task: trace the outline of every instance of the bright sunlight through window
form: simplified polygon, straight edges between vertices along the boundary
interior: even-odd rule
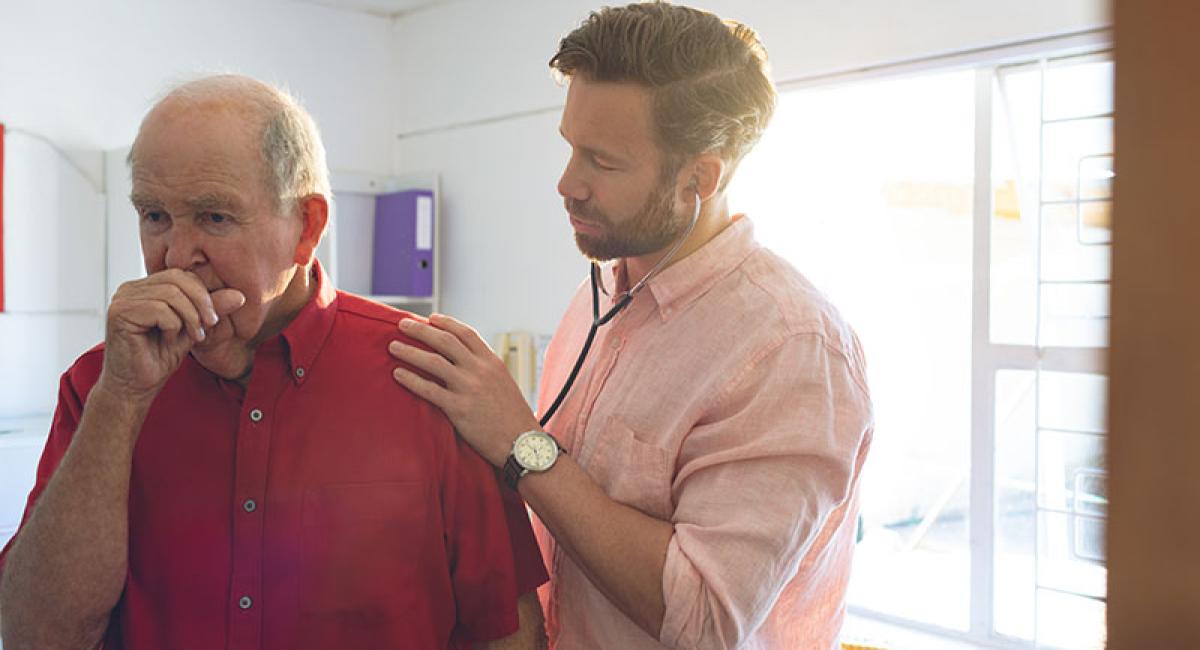
[[[1103,648],[1105,581],[1103,535],[1106,506],[1104,448],[1105,379],[1102,354],[1107,342],[1112,140],[1112,63],[1102,54],[811,88],[782,93],[773,126],[739,171],[731,190],[732,208],[753,218],[759,240],[786,258],[828,295],[856,329],[865,347],[877,418],[874,444],[862,484],[860,535],[849,599],[857,613],[975,639],[1064,648]],[[990,188],[989,202],[976,202],[977,187]]]

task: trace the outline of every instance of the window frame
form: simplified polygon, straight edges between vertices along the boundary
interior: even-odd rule
[[[991,222],[993,215],[992,170],[994,118],[994,85],[1002,68],[1029,65],[1044,65],[1053,60],[1083,56],[1110,55],[1113,47],[1112,30],[1105,28],[946,55],[777,82],[780,91],[832,86],[881,78],[970,68],[975,71],[974,139],[975,144],[972,213],[971,423],[969,498],[970,605],[968,631],[962,632],[854,605],[847,607],[853,617],[891,625],[983,647],[1017,650],[1037,647],[1036,642],[997,633],[995,625],[996,482],[996,378],[998,371],[1011,370],[1081,373],[1107,376],[1107,348],[1078,348],[1040,345],[1040,304],[1034,343],[1029,345],[993,343],[990,336],[991,294]],[[1038,196],[1039,225],[1042,201]],[[1041,256],[1039,235],[1036,255]]]

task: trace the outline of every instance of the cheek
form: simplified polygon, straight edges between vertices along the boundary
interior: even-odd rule
[[[165,247],[156,240],[143,237],[141,240],[141,250],[144,264],[147,274],[152,274],[160,271],[165,270]]]

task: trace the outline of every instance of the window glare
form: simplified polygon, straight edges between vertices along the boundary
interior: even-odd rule
[[[730,184],[730,208],[753,219],[758,239],[795,265],[840,309],[863,340],[876,415],[875,437],[861,486],[861,526],[848,600],[857,611],[1027,647],[1100,648],[1104,645],[1106,478],[1104,453],[1106,385],[1102,360],[1108,337],[1112,181],[1113,67],[1108,54],[1100,53],[994,67],[910,76],[782,93],[773,124]],[[990,135],[979,154],[991,163],[991,213],[975,214],[975,102],[991,92]],[[970,532],[991,534],[991,551],[978,547],[975,559],[992,565],[991,581],[972,575]],[[989,265],[974,265],[974,224],[987,227]],[[972,444],[993,454],[990,472],[971,472]],[[973,479],[979,509],[991,498],[992,517],[971,521]],[[972,301],[976,272],[987,291],[987,301]],[[985,423],[973,431],[972,408]],[[972,359],[972,331],[982,354]],[[989,611],[991,623],[971,618]],[[973,396],[972,381],[985,382]]]
[[[971,228],[973,168],[974,71],[967,71],[783,93],[772,125],[731,184],[731,207],[753,218],[758,238],[791,262],[831,299],[859,334],[866,352],[876,414],[876,434],[862,485],[863,538],[857,550],[850,604],[956,630],[967,630],[969,613],[968,493],[970,436]]]

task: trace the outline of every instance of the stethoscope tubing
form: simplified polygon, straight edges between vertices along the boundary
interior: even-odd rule
[[[692,220],[687,229],[670,250],[633,288],[617,297],[612,307],[602,317],[599,312],[599,295],[600,267],[594,260],[590,265],[590,277],[593,320],[586,339],[567,379],[551,405],[539,420],[539,426],[544,428],[558,409],[574,383],[592,345],[599,328],[609,322],[629,305],[636,294],[640,292],[647,282],[665,267],[690,235],[698,221],[701,206],[700,195],[696,192]]]

